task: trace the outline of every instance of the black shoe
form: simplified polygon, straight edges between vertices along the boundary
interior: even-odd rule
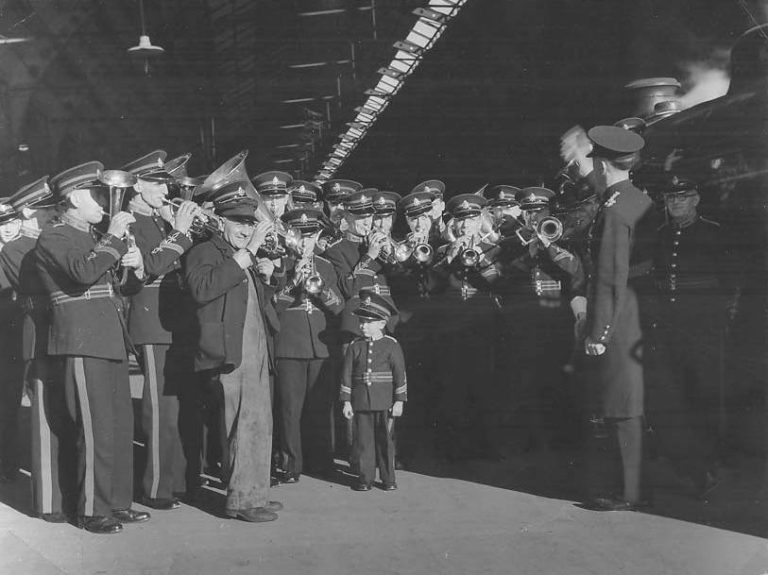
[[[130,509],[113,510],[112,514],[113,518],[117,519],[122,523],[136,523],[145,522],[149,520],[151,516],[150,513],[146,512],[133,510],[129,508]]]
[[[120,533],[123,528],[122,524],[114,517],[96,516],[83,516],[78,519],[78,527],[86,530],[92,533],[99,534],[113,534]]]
[[[267,507],[257,507],[259,508],[254,508],[238,510],[227,510],[226,513],[229,517],[239,519],[248,522],[268,522],[276,520],[279,516],[274,511],[270,511]]]
[[[586,507],[591,510],[607,512],[610,511],[635,511],[649,506],[646,502],[633,502],[607,497],[598,497],[587,504]]]
[[[300,475],[296,473],[285,473],[282,477],[280,481],[285,484],[294,484],[299,482]]]
[[[383,483],[382,488],[385,491],[393,491],[398,489],[396,482],[390,482],[388,483]]]
[[[145,506],[158,510],[169,510],[178,509],[181,505],[179,500],[175,497],[167,498],[154,498],[144,497],[141,502]]]
[[[351,488],[355,491],[369,491],[372,489],[372,485],[369,483],[362,482],[358,482],[358,483],[353,484]]]
[[[60,512],[55,512],[53,513],[45,513],[40,515],[40,518],[45,521],[51,523],[64,523],[68,522],[68,518],[64,513]]]
[[[281,511],[283,508],[283,504],[277,501],[269,501],[264,507],[265,510],[275,513]]]

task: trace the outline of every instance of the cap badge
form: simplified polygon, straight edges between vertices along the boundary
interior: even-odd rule
[[[341,190],[341,186],[339,183],[335,183],[332,188],[333,191],[336,192],[340,192]]]
[[[386,204],[386,199],[383,197],[381,197],[377,199],[376,203],[380,205],[382,205]]]
[[[680,184],[680,180],[678,176],[673,176],[672,181],[672,185],[676,185],[675,186]]]
[[[462,209],[468,209],[471,207],[469,202],[466,200],[464,200],[460,205],[459,207]]]
[[[371,200],[371,198],[364,195],[363,194],[360,198],[360,202],[363,203],[370,202]]]
[[[238,187],[238,188],[235,194],[235,198],[236,196],[237,198],[245,196],[245,191],[242,187]]]
[[[304,185],[301,185],[298,190],[301,193],[305,193],[306,191],[306,189]]]
[[[307,214],[306,213],[302,213],[300,218],[300,222],[302,223],[306,223],[308,220]]]
[[[533,193],[531,193],[528,197],[527,199],[532,202],[534,202],[538,199],[537,196]]]
[[[9,213],[13,211],[13,209],[10,205],[6,204],[0,204],[0,214],[4,214]]]
[[[429,192],[427,193],[431,192],[431,188],[427,185],[425,185],[424,188],[424,192]]]
[[[161,168],[163,167],[163,163],[162,159],[158,157],[156,162],[158,167]]]
[[[272,178],[272,183],[274,186],[278,186],[281,183],[277,176],[276,176]]]
[[[422,202],[418,197],[416,198],[414,198],[413,202],[412,200],[412,205],[415,206],[419,206]]]
[[[363,303],[366,305],[370,305],[371,303],[371,297],[369,296],[367,296],[364,301]]]

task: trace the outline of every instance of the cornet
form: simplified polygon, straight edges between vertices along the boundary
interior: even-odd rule
[[[470,240],[469,245],[460,252],[459,256],[459,260],[462,266],[466,268],[471,268],[475,267],[479,264],[481,256],[480,251],[475,248],[475,238],[473,234]]]
[[[321,276],[317,273],[314,256],[312,257],[311,264],[311,272],[304,280],[302,285],[304,292],[310,295],[316,295],[321,293],[324,288],[324,281]]]
[[[190,233],[198,237],[202,237],[208,233],[217,233],[221,230],[220,221],[216,216],[207,213],[201,210],[194,218],[190,229]],[[175,216],[184,200],[178,199],[171,199],[163,198],[163,202],[170,207],[171,213]]]
[[[417,263],[423,265],[428,265],[433,260],[433,250],[431,246],[420,237],[411,232],[406,239],[400,242],[393,242],[394,246],[392,251],[395,261],[402,263],[412,259]]]
[[[537,235],[551,243],[559,240],[563,234],[563,224],[559,219],[553,216],[548,216],[543,218],[537,223],[536,230]]]

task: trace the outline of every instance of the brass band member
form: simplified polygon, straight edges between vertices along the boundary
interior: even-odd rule
[[[272,411],[270,380],[273,363],[272,338],[279,328],[277,316],[271,301],[275,285],[273,276],[274,264],[268,259],[255,257],[274,225],[268,221],[256,222],[257,201],[246,196],[247,181],[235,181],[221,187],[214,198],[215,213],[223,219],[223,232],[192,248],[187,256],[185,276],[190,293],[197,305],[196,313],[200,329],[194,369],[219,386],[223,395],[223,422],[222,437],[228,441],[224,464],[225,481],[227,485],[226,515],[250,522],[274,521],[283,505],[269,500],[271,471]]]
[[[334,240],[340,239],[346,230],[346,222],[344,218],[344,199],[351,194],[359,191],[363,189],[363,184],[352,180],[334,179],[326,181],[323,185],[323,199],[325,204],[326,212],[331,222],[337,229],[339,235]]]
[[[654,260],[655,301],[653,319],[652,365],[657,369],[647,393],[652,426],[658,435],[660,448],[679,464],[681,473],[692,480],[701,497],[718,485],[716,466],[722,421],[724,335],[728,307],[733,308],[738,285],[734,267],[738,260],[729,251],[728,236],[719,224],[700,215],[698,209],[700,198],[697,183],[692,179],[674,175],[664,190],[664,201],[669,220],[658,231]]]
[[[402,243],[406,248],[407,259],[403,260],[388,278],[394,299],[400,308],[400,320],[398,324],[396,334],[404,349],[409,350],[406,358],[407,370],[411,381],[417,383],[410,390],[409,407],[397,424],[397,467],[407,467],[421,459],[422,451],[430,448],[429,443],[433,438],[429,435],[436,417],[435,407],[438,403],[437,363],[443,361],[435,345],[435,336],[446,321],[439,306],[439,296],[433,297],[434,282],[430,282],[430,268],[440,244],[439,236],[431,232],[436,226],[433,216],[435,195],[420,188],[398,201],[398,210],[403,214],[409,231]]]
[[[290,197],[290,201],[294,208],[312,208],[322,211],[322,202],[320,201],[321,193],[321,187],[312,182],[301,180],[294,180],[289,189]]]
[[[381,295],[390,297],[389,287],[383,272],[383,265],[379,258],[385,243],[389,241],[387,235],[377,230],[372,230],[373,216],[375,212],[372,201],[372,196],[362,190],[346,196],[344,203],[344,218],[347,230],[344,237],[326,250],[325,257],[334,265],[338,278],[340,292],[345,300],[345,305],[341,318],[341,330],[347,342],[360,334],[359,322],[352,312],[356,309],[359,303],[359,290],[364,287],[373,287]]]
[[[135,511],[130,508],[133,495],[133,411],[131,401],[122,300],[118,296],[114,267],[117,263],[143,277],[141,254],[136,248],[130,249],[123,240],[135,218],[127,212],[112,213],[106,233],[96,242],[92,226],[101,222],[105,213],[103,205],[112,204],[111,190],[95,182],[103,167],[99,162],[92,162],[62,172],[50,180],[54,191],[67,205],[60,221],[41,232],[36,249],[38,273],[48,295],[52,312],[47,352],[56,358],[63,377],[69,411],[77,426],[79,500],[77,507],[80,526],[94,533],[116,533],[122,530],[122,523],[149,520],[149,513]]]
[[[147,458],[142,484],[144,504],[156,509],[169,510],[180,506],[173,494],[186,492],[185,477],[185,462],[179,430],[179,391],[193,375],[183,356],[188,350],[179,350],[180,339],[194,328],[184,316],[190,312],[183,299],[180,257],[192,246],[190,227],[200,208],[191,201],[183,201],[173,216],[166,205],[170,176],[161,165],[164,152],[155,151],[132,162],[123,168],[139,178],[128,207],[136,220],[131,229],[143,257],[146,279],[144,288],[132,298],[128,319],[129,333],[140,354],[139,359],[145,377],[141,404],[142,426],[146,436]]]
[[[49,325],[48,297],[37,273],[34,250],[41,229],[49,225],[50,215],[56,209],[50,205],[52,194],[46,176],[22,188],[8,200],[17,215],[15,225],[19,231],[15,240],[7,241],[4,232],[4,226],[0,226],[0,237],[5,243],[0,254],[0,265],[18,294],[18,301],[24,313],[21,338],[23,359],[25,363],[25,385],[31,402],[30,417],[31,425],[30,458],[33,493],[33,509],[38,516],[49,522],[64,522],[73,502],[70,499],[74,476],[70,466],[59,466],[59,461],[70,461],[74,459],[74,431],[67,413],[63,387],[57,384],[49,367],[47,351],[47,337]],[[12,403],[8,402],[8,407],[19,406],[18,397]],[[35,224],[23,225],[33,220]]]
[[[304,208],[292,210],[283,215],[284,224],[302,234],[296,253],[287,258],[285,284],[277,295],[276,305],[281,327],[275,341],[275,352],[277,359],[277,379],[276,383],[279,411],[278,423],[284,475],[281,479],[283,483],[297,483],[304,469],[323,474],[331,471],[333,463],[332,439],[333,407],[335,396],[334,380],[329,358],[329,329],[333,329],[332,318],[341,312],[344,303],[338,292],[336,273],[331,263],[315,253],[317,239],[320,232],[320,211]]]
[[[593,502],[596,508],[602,510],[634,509],[641,503],[642,418],[644,411],[643,367],[640,361],[641,331],[636,294],[631,284],[631,264],[635,250],[635,230],[640,220],[650,209],[652,201],[629,181],[629,173],[638,152],[644,145],[644,139],[635,133],[613,126],[596,126],[587,133],[594,147],[588,156],[594,160],[595,169],[604,175],[606,187],[599,212],[589,232],[589,250],[588,303],[585,348],[586,353],[593,358],[599,405],[599,414],[616,434],[621,452],[624,481],[622,498],[599,497]]]
[[[501,275],[501,266],[498,260],[499,248],[488,242],[482,233],[482,212],[487,200],[475,194],[461,194],[449,199],[448,209],[453,221],[453,233],[457,240],[440,248],[435,258],[436,264],[432,270],[436,305],[445,318],[451,318],[442,324],[436,338],[436,351],[441,359],[437,366],[442,387],[439,428],[444,454],[449,458],[463,458],[477,456],[493,456],[494,452],[488,427],[488,413],[495,387],[492,378],[493,344],[495,299],[492,287]]]
[[[0,483],[15,481],[19,467],[19,444],[18,431],[20,402],[23,390],[24,374],[24,364],[22,360],[22,337],[23,310],[18,299],[18,268],[23,254],[12,255],[21,237],[21,218],[8,202],[9,198],[1,198],[0,203],[0,265],[0,320],[4,326],[0,333]]]
[[[555,441],[570,439],[576,427],[577,421],[572,402],[567,399],[561,369],[568,362],[573,340],[573,321],[569,304],[574,299],[581,304],[578,309],[579,319],[585,319],[585,302],[583,296],[584,276],[582,264],[578,255],[559,246],[557,234],[546,229],[547,224],[557,227],[550,215],[550,204],[555,192],[543,187],[531,187],[518,191],[517,200],[525,226],[520,236],[530,238],[521,255],[517,246],[507,252],[509,259],[505,260],[505,277],[503,281],[507,347],[513,341],[515,351],[507,361],[503,355],[499,360],[502,373],[515,374],[514,399],[517,409],[514,425],[522,428],[528,434],[525,450],[547,447]],[[561,433],[560,437],[554,436],[558,429]],[[504,244],[520,244],[511,241]]]
[[[411,190],[411,194],[419,192],[425,192],[433,195],[432,206],[429,214],[432,221],[430,243],[440,243],[439,240],[446,231],[446,224],[443,219],[443,215],[445,211],[446,207],[444,196],[446,189],[445,183],[439,180],[433,179],[419,183]]]

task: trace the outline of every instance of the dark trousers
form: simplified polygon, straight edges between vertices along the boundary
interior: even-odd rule
[[[277,365],[278,419],[280,442],[283,459],[283,469],[290,474],[302,474],[305,453],[308,466],[321,470],[332,465],[332,451],[333,401],[330,376],[327,372],[330,366],[327,359],[300,359],[280,358]]]
[[[83,516],[109,516],[113,510],[130,508],[133,494],[133,413],[127,360],[112,360],[88,357],[64,356],[63,361],[64,382],[68,409],[77,426],[77,477],[79,492],[77,514]]]
[[[386,484],[395,482],[393,421],[388,411],[355,411],[353,418],[354,433],[353,450],[360,481],[364,483],[374,483],[377,467],[381,481]]]
[[[630,418],[605,418],[606,437],[600,439],[590,437],[585,492],[590,497],[603,497],[617,491],[622,493],[621,499],[636,504],[641,498],[642,463],[643,449],[643,418],[638,416]],[[618,476],[613,470],[619,471]]]
[[[184,478],[185,460],[179,430],[179,398],[174,387],[172,366],[167,362],[170,346],[163,344],[141,345],[141,363],[144,376],[144,385],[141,405],[143,430],[146,435],[147,460],[142,482],[143,494],[150,498],[171,498],[174,492],[179,493],[186,491]]]
[[[67,412],[63,379],[51,377],[48,357],[43,357],[28,361],[27,378],[31,392],[31,421],[30,461],[34,511],[38,515],[56,513],[69,512],[70,500],[75,484],[75,476],[72,464],[76,457],[75,446],[75,431],[73,423]]]
[[[19,467],[19,424],[20,404],[23,386],[24,363],[22,359],[21,347],[22,339],[19,309],[15,302],[9,300],[4,293],[0,298],[0,345],[0,472],[10,474],[16,473]]]
[[[699,483],[703,482],[707,472],[714,469],[724,426],[722,377],[723,371],[724,331],[718,317],[704,311],[710,308],[703,304],[697,313],[677,314],[675,309],[669,310],[653,331],[653,343],[650,358],[650,370],[653,376],[649,378],[648,411],[649,421],[658,439],[658,449],[677,463],[683,472]]]

